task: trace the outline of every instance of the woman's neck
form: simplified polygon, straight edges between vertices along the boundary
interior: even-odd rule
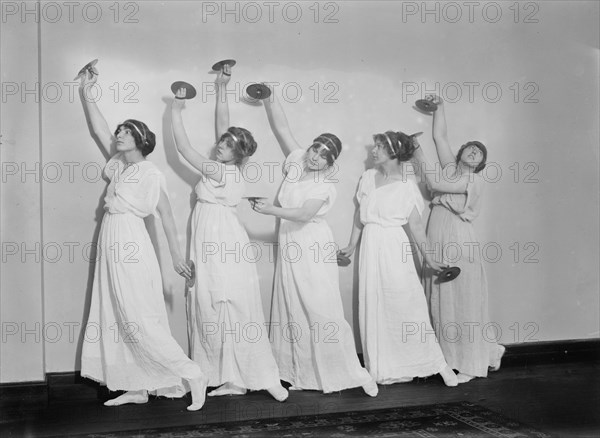
[[[390,160],[383,163],[378,166],[378,171],[386,178],[397,176],[402,176],[402,171],[401,167],[394,160]]]
[[[123,153],[123,156],[124,160],[127,164],[136,163],[145,160],[145,158],[142,154],[138,149],[134,149],[136,150],[127,151]]]
[[[470,166],[466,164],[461,161],[459,161],[458,166],[458,171],[459,171],[461,175],[468,175],[474,173],[474,169]]]

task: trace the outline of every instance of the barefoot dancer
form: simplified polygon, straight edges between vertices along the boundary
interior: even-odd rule
[[[202,176],[195,189],[197,202],[192,215],[191,258],[195,263],[197,273],[195,285],[191,288],[188,303],[188,319],[192,358],[202,366],[209,378],[209,386],[221,386],[207,395],[211,396],[245,394],[247,390],[267,390],[277,401],[284,401],[289,393],[281,386],[278,370],[268,338],[262,307],[258,276],[255,263],[247,257],[249,238],[237,215],[236,208],[246,190],[240,167],[255,151],[257,146],[250,132],[242,128],[230,127],[226,87],[231,75],[230,65],[225,65],[216,79],[217,90],[216,117],[217,145],[216,160],[211,160],[191,146],[184,127],[181,112],[186,92],[185,88],[178,90],[172,105],[172,127],[177,148],[182,155]]]
[[[204,405],[207,380],[198,364],[189,359],[171,335],[163,295],[161,273],[156,255],[144,222],[144,217],[155,214],[161,218],[176,272],[188,278],[191,274],[177,242],[175,225],[163,175],[146,157],[155,148],[155,136],[143,122],[128,120],[118,126],[113,136],[96,103],[85,97],[85,89],[97,82],[97,75],[87,71],[80,85],[80,95],[92,133],[109,157],[111,144],[115,140],[117,152],[104,167],[104,175],[109,182],[105,199],[105,211],[98,241],[98,249],[90,309],[83,346],[81,375],[106,385],[111,391],[126,390],[125,394],[104,403],[107,407],[131,403],[139,404],[148,402],[148,392],[171,397],[182,397],[185,393],[181,379],[187,380],[192,390],[192,403],[187,410],[198,410]]]
[[[282,108],[273,93],[272,101],[263,99],[271,127],[286,158],[284,165],[285,178],[281,186],[278,197],[280,207],[259,201],[253,203],[253,208],[259,213],[280,217],[279,238],[279,254],[276,267],[271,326],[274,347],[282,379],[293,384],[291,389],[319,390],[327,393],[361,386],[367,394],[374,397],[379,392],[376,383],[360,364],[356,351],[352,329],[345,319],[340,295],[336,248],[331,230],[324,218],[336,199],[336,190],[333,181],[327,179],[328,170],[341,153],[342,145],[337,136],[328,133],[319,135],[307,150],[302,149],[293,136]]]

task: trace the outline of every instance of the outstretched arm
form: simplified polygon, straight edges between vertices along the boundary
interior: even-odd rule
[[[428,96],[428,98],[438,105],[438,109],[433,114],[433,136],[440,164],[444,167],[448,164],[455,162],[455,157],[451,150],[448,139],[447,132],[447,128],[445,112],[445,106],[442,99],[438,96]]]
[[[260,201],[255,201],[252,206],[254,210],[262,214],[275,216],[287,220],[297,222],[309,222],[319,211],[326,201],[318,199],[307,199],[300,208],[288,208],[278,207],[271,204]]]
[[[176,96],[172,103],[172,129],[177,149],[188,162],[197,170],[207,177],[221,183],[224,171],[224,166],[220,163],[210,159],[195,150],[191,145],[184,126],[181,112],[185,105],[184,100],[187,91],[183,88],[177,91]]]
[[[188,279],[191,278],[191,271],[184,258],[177,237],[177,231],[170,203],[165,193],[161,190],[160,196],[157,206],[157,210],[161,219],[171,255],[174,268],[176,272]]]
[[[106,159],[110,158],[111,146],[113,140],[113,136],[104,117],[100,111],[95,101],[88,96],[90,88],[97,82],[98,75],[87,70],[81,81],[79,89],[79,94],[84,110],[88,127],[92,136],[96,138],[102,152]]]
[[[280,103],[276,97],[274,92],[272,92],[271,97],[263,100],[271,129],[275,136],[280,146],[282,151],[286,157],[293,151],[301,148],[297,141],[295,139],[290,129],[289,124]]]
[[[227,85],[231,77],[231,65],[225,64],[220,72],[219,72],[215,81],[216,89],[216,99],[215,122],[216,139],[218,142],[222,135],[226,132],[230,125],[229,118],[229,111],[227,91]]]

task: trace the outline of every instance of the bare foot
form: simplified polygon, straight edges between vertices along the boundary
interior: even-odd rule
[[[288,398],[289,394],[287,390],[280,384],[275,386],[268,389],[267,390],[272,397],[278,401],[281,402],[285,401]]]
[[[192,379],[188,381],[191,389],[192,397],[192,404],[187,407],[187,411],[196,411],[202,408],[205,402],[206,396],[206,390],[208,382],[208,378],[204,376],[196,379]]]
[[[489,367],[490,371],[494,372],[499,370],[501,366],[501,360],[506,350],[505,346],[499,345],[498,346],[497,359]]]
[[[225,383],[216,389],[208,393],[208,396],[213,397],[213,396],[234,395],[243,395],[247,392],[246,388],[239,387],[231,383]]]
[[[466,383],[474,379],[476,377],[474,376],[462,373],[460,373],[457,375],[457,379],[459,384]]]
[[[458,385],[459,381],[458,377],[450,367],[451,366],[447,365],[439,372],[442,377],[446,386],[452,387],[456,387]]]
[[[378,387],[376,382],[373,378],[370,382],[362,386],[363,389],[366,394],[372,397],[376,397],[378,394]]]
[[[146,390],[140,390],[138,391],[128,391],[120,396],[113,399],[109,400],[104,403],[105,406],[117,406],[125,404],[143,404],[148,402],[148,394]]]

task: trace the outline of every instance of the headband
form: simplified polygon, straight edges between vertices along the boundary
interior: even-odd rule
[[[322,146],[329,151],[332,152],[330,147],[320,141],[317,140],[322,139],[324,139],[330,142],[333,146],[335,150],[335,155],[336,153],[335,159],[339,154],[339,152],[337,147],[334,141],[328,137],[320,136],[314,141],[313,140],[313,144],[318,144]]]
[[[389,157],[391,158],[395,158],[397,156],[397,152],[396,152],[392,141],[388,135],[387,133],[383,133],[383,134],[387,140],[393,153],[393,155]]]
[[[135,130],[140,136],[142,140],[142,143],[145,144],[146,142],[146,137],[134,123],[130,120],[126,120],[123,124],[124,125],[130,126],[134,128]]]
[[[231,132],[230,131],[226,131],[226,134],[230,136],[234,141],[234,142],[239,143],[240,143],[239,139]]]

